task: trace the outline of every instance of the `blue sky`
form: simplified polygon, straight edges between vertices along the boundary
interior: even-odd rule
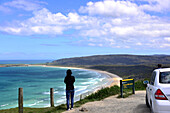
[[[136,54],[141,55],[164,54],[170,55],[170,0],[95,0],[0,0],[0,60],[34,59],[55,59],[84,56],[110,54]]]

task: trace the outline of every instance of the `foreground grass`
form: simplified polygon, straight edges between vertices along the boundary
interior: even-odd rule
[[[107,97],[114,95],[119,94],[120,90],[121,89],[117,86],[113,86],[109,88],[105,88],[98,91],[97,92],[90,95],[79,101],[75,102],[74,107],[76,107],[74,108],[79,107],[84,104],[88,102],[97,101],[101,100]],[[60,113],[66,110],[66,106],[67,105],[63,104],[61,105],[60,105],[56,107],[39,108],[28,108],[24,107],[24,113]],[[11,108],[13,109],[0,110],[0,113],[18,113],[18,108]]]

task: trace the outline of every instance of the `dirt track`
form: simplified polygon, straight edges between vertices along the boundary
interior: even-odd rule
[[[65,113],[83,113],[81,112],[90,113],[150,113],[150,112],[149,108],[146,107],[145,102],[145,91],[136,91],[135,93],[137,94],[133,95],[132,95],[127,98],[121,99],[123,98],[115,98],[118,96],[112,96],[105,99],[101,101],[90,102],[85,104],[78,108],[76,108],[72,110],[64,112]],[[79,111],[82,109],[84,109],[84,111]]]

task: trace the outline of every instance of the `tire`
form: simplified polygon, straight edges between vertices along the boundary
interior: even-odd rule
[[[153,110],[152,105],[152,101],[150,101],[150,113],[154,113]]]
[[[148,100],[147,93],[145,97],[145,98],[146,105],[149,109],[150,107]]]

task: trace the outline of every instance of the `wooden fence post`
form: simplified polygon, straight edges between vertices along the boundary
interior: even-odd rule
[[[19,88],[19,92],[18,101],[19,113],[23,113],[23,88]]]
[[[123,98],[123,87],[122,80],[120,80],[120,86],[121,98]]]
[[[52,88],[50,88],[50,99],[51,107],[54,107],[54,97],[53,92],[54,94],[54,89]]]
[[[133,84],[132,93],[135,94],[135,80],[133,78]]]

